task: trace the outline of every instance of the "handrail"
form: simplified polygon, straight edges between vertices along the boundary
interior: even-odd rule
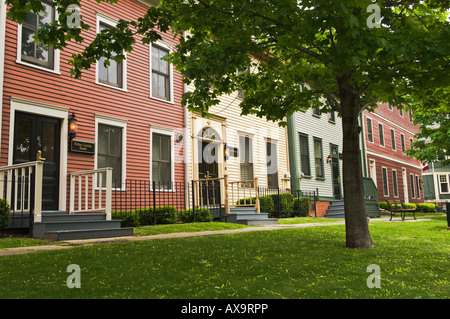
[[[20,207],[20,211],[31,213],[32,208],[30,204],[34,205],[33,218],[34,222],[42,222],[42,193],[43,171],[43,161],[34,161],[30,162],[0,167],[0,198],[5,199],[11,204],[12,212],[15,213],[17,207]],[[34,186],[31,182],[34,177]],[[6,183],[6,194],[5,191],[5,181]],[[27,168],[29,172],[25,172]],[[7,176],[5,180],[5,172]],[[25,198],[25,194],[29,195]],[[19,181],[19,175],[21,178]],[[28,177],[28,183],[26,181]]]
[[[70,197],[69,214],[91,212],[104,210],[106,214],[106,220],[111,220],[112,194],[112,175],[113,169],[109,167],[103,168],[70,173]],[[77,209],[75,209],[75,193],[77,188],[78,190],[78,194]],[[103,177],[102,173],[106,173],[106,184],[103,188]],[[103,191],[105,191],[105,197],[103,198]],[[103,199],[106,205],[103,207]],[[76,187],[77,181],[78,179],[78,187]],[[84,206],[83,203],[83,196],[84,198]],[[84,184],[83,181],[83,175],[84,177]]]
[[[258,178],[255,177],[253,180],[236,181],[228,182],[231,187],[231,202],[230,207],[236,207],[255,206],[258,214],[260,212],[260,208],[258,186]],[[235,199],[235,189],[234,185],[237,185],[236,193],[237,199]],[[242,198],[245,201],[241,204],[240,202]],[[246,185],[250,185],[253,184],[253,186],[249,187],[245,186]],[[249,202],[247,204],[247,198],[249,198]],[[253,201],[253,197],[256,199]],[[243,184],[244,186],[239,186]],[[240,195],[243,194],[243,197]]]

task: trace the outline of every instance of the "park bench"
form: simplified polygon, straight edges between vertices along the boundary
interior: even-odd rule
[[[416,220],[415,213],[415,208],[411,208],[406,205],[400,200],[387,200],[387,201],[389,208],[390,213],[391,211],[391,216],[390,220],[392,220],[393,215],[397,212],[400,212],[400,215],[403,221],[404,219],[405,221],[406,213],[413,213],[414,220],[415,218]]]

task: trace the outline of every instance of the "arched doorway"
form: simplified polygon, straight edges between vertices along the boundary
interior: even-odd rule
[[[219,134],[211,127],[204,127],[198,134],[197,160],[198,166],[198,180],[206,180],[219,178],[219,158],[221,142]],[[202,205],[207,205],[207,206],[220,204],[220,182],[213,183],[203,182],[201,185],[201,197]]]

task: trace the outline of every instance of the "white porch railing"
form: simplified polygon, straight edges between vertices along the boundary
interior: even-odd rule
[[[42,193],[43,171],[43,161],[34,161],[21,164],[17,164],[9,166],[0,167],[0,198],[7,200],[11,207],[11,214],[14,214],[18,212],[31,214],[32,209],[34,213],[33,218],[34,222],[42,222]]]
[[[260,211],[259,197],[258,188],[258,178],[254,178],[253,180],[241,181],[233,181],[228,183],[229,187],[228,192],[229,199],[231,202],[230,207],[240,207],[253,206],[256,208],[256,212],[259,213]]]
[[[100,169],[83,171],[70,173],[70,201],[69,212],[70,214],[91,212],[98,211],[105,211],[107,220],[111,220],[111,211],[112,181],[112,168],[102,168]],[[103,174],[106,174],[106,185],[103,185]]]

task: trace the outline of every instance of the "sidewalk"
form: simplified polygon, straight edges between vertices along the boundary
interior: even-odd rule
[[[20,254],[24,254],[43,251],[54,250],[61,250],[68,249],[80,246],[87,246],[96,244],[118,242],[127,242],[148,240],[176,238],[188,238],[204,236],[210,236],[223,235],[256,231],[261,231],[274,230],[286,228],[301,228],[319,226],[341,225],[345,223],[340,221],[339,222],[327,223],[320,223],[288,224],[281,224],[256,227],[249,227],[240,229],[213,231],[192,232],[174,233],[145,236],[129,236],[125,237],[103,238],[85,239],[64,241],[63,243],[52,245],[48,245],[25,247],[19,247],[0,249],[0,256],[4,256]]]

